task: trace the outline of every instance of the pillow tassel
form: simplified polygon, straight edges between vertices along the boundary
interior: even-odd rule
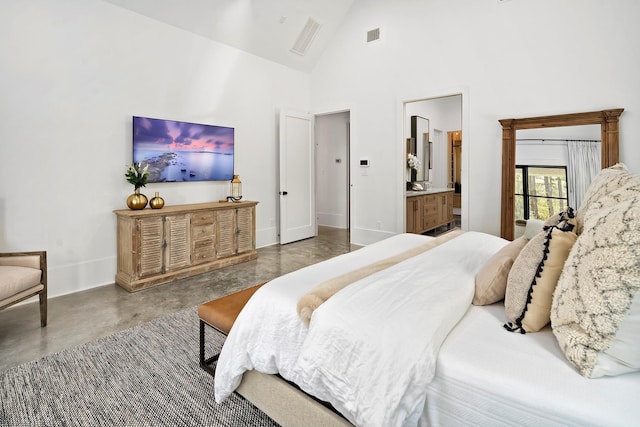
[[[513,323],[511,322],[509,322],[503,325],[503,326],[507,331],[512,332],[520,332],[520,334],[526,334],[526,332],[522,327],[522,325],[518,325],[514,327]]]

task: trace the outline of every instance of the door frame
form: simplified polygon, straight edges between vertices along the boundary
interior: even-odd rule
[[[353,217],[352,189],[353,189],[352,182],[353,182],[352,175],[351,159],[352,157],[352,137],[353,109],[349,108],[338,108],[336,109],[313,113],[314,121],[320,116],[327,116],[336,114],[347,113],[349,114],[349,119],[347,125],[346,146],[346,183],[345,181],[347,201],[346,202],[346,228],[349,233],[349,240],[350,242],[351,221]],[[318,179],[317,173],[318,169],[317,164],[317,155],[316,158],[316,186],[315,191],[317,191]],[[317,148],[318,141],[317,134],[315,143]]]
[[[468,148],[463,150],[461,163],[462,163],[461,179],[463,191],[462,192],[461,227],[464,231],[469,230],[470,194],[472,190],[469,178],[470,161],[469,160],[469,96],[467,87],[458,87],[418,97],[408,95],[398,99],[397,161],[398,169],[396,181],[399,189],[396,204],[402,214],[397,220],[396,228],[402,232],[406,231],[406,199],[405,195],[406,187],[406,139],[407,137],[405,128],[406,106],[409,103],[433,100],[446,97],[460,95],[461,97],[461,119],[462,141],[463,146]]]

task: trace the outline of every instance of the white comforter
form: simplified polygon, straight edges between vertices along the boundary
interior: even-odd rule
[[[427,386],[435,374],[435,362],[440,345],[468,308],[473,297],[475,274],[490,257],[508,242],[502,239],[482,233],[468,232],[422,254],[352,284],[338,292],[314,312],[308,329],[297,316],[296,305],[299,298],[312,287],[324,280],[422,244],[429,237],[407,234],[399,235],[361,249],[297,271],[272,281],[261,288],[247,304],[236,321],[221,352],[216,371],[215,400],[221,402],[239,385],[243,372],[253,369],[266,373],[279,373],[285,378],[298,384],[302,390],[330,403],[355,425],[380,426],[415,425],[423,411]]]

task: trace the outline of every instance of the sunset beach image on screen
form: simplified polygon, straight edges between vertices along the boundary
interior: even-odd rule
[[[133,116],[133,163],[149,164],[149,182],[214,181],[231,180],[233,176],[234,164],[234,128],[219,126]]]

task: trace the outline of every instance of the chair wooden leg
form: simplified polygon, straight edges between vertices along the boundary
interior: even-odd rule
[[[47,297],[46,293],[43,292],[39,294],[40,308],[41,323],[41,327],[45,327],[47,324]]]

